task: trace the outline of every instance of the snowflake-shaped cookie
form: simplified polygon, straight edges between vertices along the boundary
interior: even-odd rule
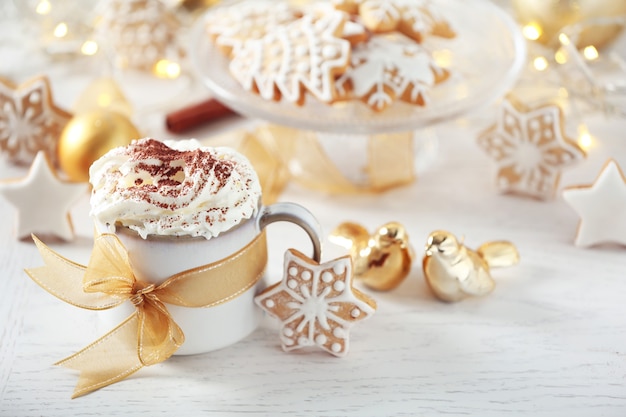
[[[358,12],[366,27],[374,32],[383,33],[397,30],[420,43],[426,35],[431,34],[443,37],[454,37],[455,33],[437,8],[428,0],[363,0],[357,4],[356,0],[338,5],[341,7],[354,9],[354,5],[358,5]]]
[[[502,102],[496,124],[479,135],[478,143],[498,164],[497,185],[502,191],[522,194],[542,199],[551,198],[557,187],[562,169],[584,158],[586,154],[574,141],[566,137],[563,124],[563,116],[561,108],[555,104],[548,104],[529,110],[512,98],[508,97]]]
[[[342,98],[355,97],[363,101],[374,110],[382,111],[398,99],[417,105],[425,105],[428,99],[427,93],[433,85],[446,79],[449,73],[436,63],[429,52],[421,46],[400,33],[375,35],[367,42],[354,47],[350,67],[337,81],[339,91]]]
[[[213,39],[216,44],[225,54],[230,55],[234,50],[238,50],[247,39],[260,39],[269,31],[275,27],[285,25],[299,18],[302,14],[285,2],[277,2],[273,0],[248,0],[228,7],[218,8],[209,14],[205,22],[208,35]]]
[[[59,108],[54,104],[51,89],[46,77],[38,77],[18,87],[5,80],[0,79],[0,154],[7,155],[9,161],[19,164],[28,164],[32,162],[38,151],[44,151],[49,159],[55,164],[57,159],[57,145],[60,133],[73,115]]]
[[[349,330],[355,322],[368,318],[375,312],[376,302],[352,287],[352,265],[349,255],[320,265],[292,248],[285,253],[284,274],[282,281],[268,288],[254,299],[258,305],[272,316],[279,319],[282,323],[280,337],[283,349],[287,351],[314,345],[336,356],[345,356],[348,350]]]
[[[456,33],[439,8],[430,0],[407,0],[402,10],[402,19],[399,25],[398,30],[416,41],[421,42],[426,35],[432,35],[444,38],[454,38]]]
[[[266,100],[278,100],[282,98],[294,103],[303,104],[306,90],[322,102],[332,102],[336,98],[335,77],[343,73],[348,66],[351,46],[349,42],[341,37],[346,15],[337,11],[321,17],[309,14],[288,25],[276,27],[259,40],[247,40],[242,47],[236,51],[230,64],[230,71],[236,80],[247,90],[259,93]]]

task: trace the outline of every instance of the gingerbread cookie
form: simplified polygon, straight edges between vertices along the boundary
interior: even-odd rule
[[[303,14],[312,14],[317,18],[321,18],[327,15],[335,13],[338,11],[345,13],[345,22],[341,33],[341,37],[349,41],[353,46],[368,40],[370,36],[370,31],[356,18],[343,10],[339,7],[333,6],[332,3],[324,1],[319,1],[304,5],[303,10]]]
[[[332,0],[331,3],[337,10],[341,10],[348,13],[353,14],[358,14],[359,9],[359,5],[364,1],[362,0]]]
[[[376,302],[352,287],[352,265],[349,255],[320,265],[292,248],[285,253],[284,274],[282,281],[268,288],[255,298],[256,303],[273,317],[279,319],[282,324],[280,336],[283,349],[289,351],[308,346],[317,346],[335,356],[346,356],[349,345],[349,332],[354,323],[370,317],[376,310]]]
[[[240,49],[234,51],[234,55],[229,67],[231,74],[246,90],[258,93],[265,99],[272,100],[284,99],[297,104],[304,104],[306,90],[321,102],[332,103],[336,98],[335,78],[343,73],[348,68],[351,47],[350,42],[341,38],[346,20],[345,13],[336,11],[322,16],[307,14],[300,19],[285,26],[279,26],[267,33],[260,39],[248,39]]]
[[[57,160],[57,145],[60,134],[73,115],[58,107],[54,102],[51,89],[47,77],[38,77],[19,86],[13,84],[7,80],[0,78],[0,155],[7,156],[9,161],[18,164],[28,164],[32,162],[39,151],[44,151],[49,160],[56,166]]]
[[[421,42],[425,36],[429,34],[434,36],[451,39],[455,37],[456,33],[439,9],[433,5],[431,1],[427,0],[415,2],[409,0],[407,6],[402,9],[402,18],[399,23],[398,30],[402,33],[419,42]]]
[[[368,29],[376,33],[385,33],[393,31],[399,31],[420,43],[427,34],[450,38],[456,35],[448,23],[429,0],[365,0],[358,2],[354,1],[339,2],[336,7],[348,10],[354,10],[355,5],[358,5],[358,13],[364,24]]]
[[[562,169],[584,158],[585,153],[574,140],[566,136],[564,125],[564,117],[561,109],[558,105],[549,103],[533,108],[529,108],[509,95],[500,106],[497,123],[479,135],[478,143],[498,164],[497,184],[501,191],[508,192],[544,199],[552,197],[557,188]]]
[[[373,35],[369,41],[354,48],[352,55],[350,69],[336,81],[343,98],[349,98],[353,97],[361,100],[376,111],[381,111],[389,106],[397,99],[417,105],[425,105],[428,99],[427,94],[430,88],[448,77],[448,71],[438,65],[426,49],[400,33]]]
[[[294,21],[301,17],[302,13],[285,2],[272,0],[248,0],[234,5],[218,8],[207,16],[206,22],[206,32],[226,55],[231,55],[233,51],[241,47],[246,40],[262,38],[267,32],[278,26],[282,26]]]
[[[361,23],[348,20],[345,24],[343,29],[342,38],[348,40],[351,44],[353,46],[363,43],[370,39],[370,32]]]

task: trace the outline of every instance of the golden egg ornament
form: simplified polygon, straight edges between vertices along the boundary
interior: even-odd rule
[[[566,26],[591,19],[616,16],[626,13],[626,1],[622,0],[513,0],[512,5],[517,18],[522,25],[531,27],[537,41],[548,45],[552,44],[556,45],[556,38],[561,30]],[[619,34],[619,30],[616,26],[586,27],[581,36],[578,46],[582,47],[590,45],[600,48]]]
[[[379,291],[388,291],[394,289],[407,277],[411,270],[412,260],[414,256],[412,248],[409,243],[409,237],[403,225],[397,222],[390,222],[383,225],[371,234],[362,225],[351,222],[343,222],[329,235],[329,241],[349,249],[353,265],[353,272],[356,278],[360,280],[368,287]]]
[[[128,145],[133,139],[137,139],[141,137],[137,129],[129,119],[120,113],[102,110],[75,115],[65,127],[61,134],[58,145],[58,158],[61,169],[66,173],[70,180],[85,182],[89,181],[89,168],[93,162],[110,150],[116,147]]]

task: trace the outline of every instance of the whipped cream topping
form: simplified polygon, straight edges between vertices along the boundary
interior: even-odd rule
[[[117,226],[129,227],[145,239],[149,235],[174,236],[201,236],[207,239],[217,236],[256,214],[261,196],[261,187],[256,173],[248,160],[233,149],[224,147],[204,147],[195,139],[162,142],[147,138],[134,141],[128,146],[113,149],[92,164],[90,168],[90,182],[93,187],[91,198],[91,216],[113,233]]]

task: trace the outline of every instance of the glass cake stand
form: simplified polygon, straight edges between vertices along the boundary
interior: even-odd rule
[[[306,97],[306,103],[300,106],[284,101],[268,101],[256,94],[245,90],[229,73],[229,59],[213,43],[204,30],[206,16],[216,8],[210,9],[196,21],[192,33],[191,58],[198,74],[213,96],[237,112],[245,116],[266,121],[272,124],[318,133],[321,141],[325,138],[336,143],[339,137],[349,141],[373,136],[412,132],[415,138],[428,137],[432,141],[432,134],[426,135],[425,130],[435,124],[456,118],[470,111],[491,103],[502,96],[515,82],[526,60],[526,43],[515,21],[504,11],[487,0],[439,0],[436,5],[458,35],[452,39],[445,39],[432,36],[426,38],[425,46],[432,51],[438,64],[450,71],[450,78],[430,89],[428,104],[422,107],[397,101],[382,112],[375,112],[359,100],[335,103],[331,105],[320,102],[310,95]],[[367,183],[367,178],[348,178],[357,183]],[[436,149],[432,146],[416,146],[420,149]],[[417,159],[428,160],[422,155],[416,155]],[[337,160],[346,161],[342,156]]]

